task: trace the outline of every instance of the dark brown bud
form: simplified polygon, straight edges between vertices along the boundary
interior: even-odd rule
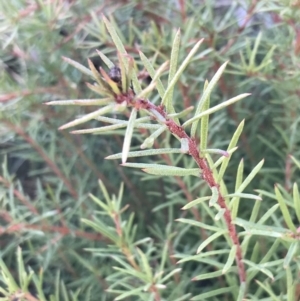
[[[119,67],[115,66],[111,68],[108,73],[109,76],[114,82],[119,83],[121,82],[121,71]]]

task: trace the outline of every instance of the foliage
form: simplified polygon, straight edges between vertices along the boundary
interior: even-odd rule
[[[300,256],[299,248],[300,200],[297,179],[300,166],[299,158],[298,104],[300,36],[297,25],[300,9],[298,2],[272,1],[202,1],[170,1],[166,4],[149,1],[116,2],[109,5],[81,0],[68,3],[63,1],[25,3],[21,0],[1,4],[1,38],[3,45],[1,80],[1,120],[2,126],[1,226],[0,299],[5,300],[218,300],[299,300],[299,278]],[[82,127],[69,133],[65,130],[74,126]],[[103,195],[98,198],[97,179]]]

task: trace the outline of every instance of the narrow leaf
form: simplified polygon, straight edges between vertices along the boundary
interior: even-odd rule
[[[124,128],[126,127],[126,123],[124,124],[117,124],[106,126],[105,126],[98,128],[85,129],[79,130],[71,131],[71,134],[96,134],[104,132],[109,132],[115,130],[115,129]]]
[[[218,271],[202,274],[193,278],[192,281],[196,281],[201,280],[214,278],[218,277],[222,275],[222,270],[218,270]]]
[[[296,242],[292,242],[289,248],[284,260],[283,266],[286,270],[288,268],[298,249],[300,250],[300,245],[299,241],[294,241]]]
[[[218,70],[209,83],[206,88],[198,104],[196,109],[195,116],[196,116],[202,112],[203,111],[203,107],[208,98],[209,98],[212,91],[218,81],[225,69],[228,62],[225,62]],[[192,126],[191,133],[194,133],[195,135],[198,125],[198,119],[196,119]],[[187,122],[191,121],[189,120],[186,122],[185,121],[185,126],[188,125]]]
[[[293,222],[288,209],[285,201],[280,191],[277,186],[276,184],[275,186],[275,194],[279,204],[285,221],[289,229],[293,231],[296,231],[296,228]]]
[[[231,193],[233,194],[229,194],[224,197],[233,197],[244,198],[257,200],[261,200],[263,199],[259,196],[251,194],[241,193]]]
[[[195,122],[204,116],[209,115],[232,104],[252,94],[248,93],[245,93],[237,96],[219,104],[205,111],[200,113],[187,121],[183,124],[184,127],[187,126],[192,123],[195,124]]]
[[[167,127],[168,126],[164,125],[162,126],[154,132],[147,138],[145,140],[141,146],[141,149],[148,148],[152,147],[156,138],[162,134],[167,128]]]
[[[223,296],[228,293],[232,293],[235,289],[235,287],[233,286],[229,287],[228,287],[211,290],[209,292],[203,293],[192,298],[191,301],[202,301],[206,300],[211,297],[213,297],[219,295],[223,295]],[[219,300],[221,300],[220,298]]]
[[[231,248],[227,261],[222,271],[222,274],[225,274],[229,269],[232,265],[235,259],[237,248],[236,244],[235,246],[234,244]]]
[[[262,34],[260,31],[256,39],[253,50],[252,49],[251,55],[249,61],[249,70],[252,71],[250,70],[254,71],[255,65],[255,59],[259,45],[261,40]]]
[[[212,231],[216,232],[221,231],[223,230],[214,226],[209,225],[195,220],[182,218],[178,218],[180,219],[176,219],[176,221],[191,225],[197,227]]]
[[[275,301],[280,301],[282,300],[281,296],[280,298],[278,298],[278,294],[273,292],[270,286],[268,285],[270,284],[260,282],[259,280],[256,280],[256,283],[268,293],[272,299],[270,300]]]
[[[128,154],[128,158],[131,157],[137,157],[148,156],[165,154],[180,153],[182,153],[180,149],[166,148],[162,148],[164,149],[154,149],[138,151],[130,152]],[[116,154],[108,156],[104,159],[112,160],[113,159],[120,159],[122,155],[122,153],[118,153],[120,154]]]
[[[111,98],[105,98],[101,99],[86,99],[68,100],[63,100],[51,101],[44,104],[49,105],[73,105],[84,106],[95,105],[99,105],[99,106],[108,104],[112,102],[114,100]]]
[[[123,164],[126,162],[128,154],[130,147],[133,131],[136,118],[137,114],[137,111],[134,107],[131,113],[127,127],[123,144],[122,155],[122,162]]]
[[[148,279],[148,281],[152,281],[152,271],[150,265],[146,256],[138,247],[137,250],[139,254],[141,260],[141,264],[143,268],[143,270],[145,273]]]
[[[274,276],[271,271],[266,268],[262,265],[258,264],[256,264],[248,260],[244,259],[244,262],[254,270],[258,270],[265,274],[266,275],[273,280],[274,280]]]
[[[104,107],[98,110],[91,113],[87,114],[68,123],[60,127],[59,130],[61,130],[69,128],[86,122],[100,115],[102,115],[107,113],[113,110],[114,104],[112,104]]]
[[[169,98],[169,94],[172,93],[174,87],[182,73],[200,46],[203,41],[203,39],[201,39],[192,49],[177,71],[173,78],[171,82],[169,83],[161,103],[167,107],[170,107],[170,104],[166,103],[172,100],[170,99]],[[170,113],[174,113],[172,112],[167,112]]]
[[[254,177],[255,177],[262,167],[264,163],[264,160],[261,160],[253,169],[251,172],[245,179],[239,187],[235,193],[239,193],[243,192],[243,190],[247,187]]]
[[[238,167],[235,186],[235,192],[241,184],[243,180],[244,164],[244,162],[242,158]],[[239,207],[240,198],[238,197],[230,204],[232,209],[232,217],[234,220],[237,215]]]
[[[118,51],[122,54],[127,54],[127,53],[123,44],[116,31],[114,27],[108,20],[105,16],[103,16],[103,20],[110,35]]]
[[[300,222],[300,199],[298,187],[297,183],[294,183],[293,188],[293,198],[295,210],[298,220],[299,224]]]
[[[199,177],[200,173],[200,172],[199,168],[194,168],[188,169],[177,167],[169,166],[165,166],[163,167],[147,168],[143,169],[144,172],[155,175],[166,176],[185,176],[192,175],[198,177]]]
[[[180,30],[178,30],[175,36],[172,47],[170,62],[170,67],[168,81],[168,87],[176,74],[178,59],[180,44],[180,36],[181,38]],[[169,91],[168,95],[167,96],[163,102],[166,106],[166,111],[169,113],[174,113],[175,111],[173,107],[172,101],[173,97],[174,85]]]
[[[200,130],[201,128],[200,137],[200,151],[202,151],[207,148],[208,131],[209,115],[207,115],[201,119],[201,125]],[[209,108],[210,104],[210,96],[209,94],[203,105],[203,111],[207,110]],[[204,85],[203,94],[209,83],[206,79]],[[195,138],[196,132],[191,132],[191,136]],[[198,129],[196,127],[192,129],[195,131]]]
[[[244,125],[244,119],[239,125],[236,130],[231,140],[227,149],[227,150],[229,153],[231,149],[235,148],[239,138],[242,132]],[[228,158],[224,158],[224,159],[220,168],[218,177],[217,181],[219,184],[223,177],[230,160],[231,156],[231,154]]]
[[[202,242],[198,248],[196,253],[198,254],[208,245],[220,236],[225,234],[228,233],[228,230],[220,230],[209,237],[203,242]]]
[[[114,63],[105,55],[100,51],[96,49],[96,50],[98,54],[107,66],[109,68],[110,68],[114,67]]]
[[[146,56],[140,51],[140,53],[139,51],[140,57],[147,71],[151,77],[153,79],[155,75],[155,71],[152,65]],[[157,82],[157,86],[156,87],[158,91],[161,98],[164,96],[165,90],[165,89],[160,79],[159,78],[155,81]]]
[[[93,78],[94,78],[94,76],[91,70],[90,70],[84,66],[69,58],[63,57],[64,62],[65,61],[83,73]]]
[[[185,210],[186,210],[195,206],[202,203],[203,202],[211,199],[211,197],[209,196],[205,197],[201,197],[194,200],[190,202],[180,209]]]

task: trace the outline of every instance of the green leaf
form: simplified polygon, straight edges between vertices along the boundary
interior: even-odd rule
[[[231,193],[233,194],[229,194],[224,197],[233,197],[244,198],[249,199],[260,200],[261,202],[262,198],[261,197],[256,195],[244,193]]]
[[[125,64],[125,60],[123,59],[122,54],[121,55],[118,51],[118,57],[120,70],[121,72],[121,78],[122,92],[125,93],[127,92],[130,85],[130,80],[127,76],[127,72]]]
[[[224,294],[231,293],[234,291],[235,287],[236,286],[233,286],[229,287],[212,290],[208,291],[210,292],[203,293],[192,298],[191,301],[202,301],[207,300],[207,298],[213,297],[219,295],[223,295],[224,297]],[[221,300],[223,299],[218,299]]]
[[[300,163],[295,157],[291,156],[290,156],[293,161],[300,170]]]
[[[143,287],[139,287],[134,289],[130,289],[130,290],[126,292],[121,294],[114,299],[115,300],[117,301],[122,300],[131,296],[135,296],[144,291],[144,287],[142,286]],[[110,292],[112,291],[108,289],[107,291]]]
[[[242,193],[245,188],[247,187],[254,177],[255,177],[262,167],[264,163],[264,160],[261,160],[253,169],[250,174],[249,174],[238,188],[235,193],[235,194],[240,193]]]
[[[168,81],[168,86],[169,86],[173,79],[176,73],[178,60],[180,44],[180,36],[181,38],[180,30],[178,30],[175,36],[172,47],[170,62],[170,67]],[[162,104],[166,105],[166,111],[169,113],[174,113],[175,111],[172,102],[173,96],[174,86],[169,89],[169,92],[166,98],[164,100],[164,96],[163,99]]]
[[[179,153],[183,153],[181,151],[181,149],[169,148],[163,148],[161,149],[153,149],[138,151],[129,152],[128,154],[128,158],[133,157],[138,157],[149,156],[165,154]],[[122,155],[122,153],[118,153],[120,154],[116,154],[108,156],[104,159],[112,160],[113,159],[120,159]]]
[[[123,165],[127,160],[127,157],[129,152],[131,141],[133,133],[134,125],[136,119],[137,113],[137,111],[134,107],[131,113],[127,127],[123,144],[122,155],[122,161]]]
[[[201,125],[200,130],[201,128],[200,137],[200,151],[203,152],[203,150],[207,148],[208,127],[209,121],[209,115],[207,115],[201,119]],[[209,108],[210,104],[210,96],[208,96],[203,105],[203,111],[207,110]],[[209,84],[207,80],[206,80],[204,84],[203,95],[205,91],[205,90]],[[195,137],[196,133],[191,132],[191,136],[194,137]],[[196,126],[195,129],[196,131]]]
[[[10,292],[14,292],[18,290],[19,288],[17,284],[14,279],[13,275],[12,275],[7,267],[3,261],[1,257],[0,260],[0,265],[1,277],[4,281],[5,279],[5,283],[8,287],[8,291]]]
[[[167,115],[169,118],[178,117],[183,117],[191,112],[194,108],[195,107],[191,106],[178,113],[169,114]]]
[[[238,297],[236,301],[242,301],[247,299],[244,299],[245,294],[246,295],[247,286],[245,282],[241,282],[240,285],[240,287]]]
[[[127,52],[114,27],[108,20],[104,15],[103,19],[107,29],[118,51],[121,55],[121,57],[125,59],[125,54],[126,56]],[[131,77],[135,92],[138,94],[142,91],[141,86],[137,77],[136,72],[133,68],[129,68],[131,63],[132,57],[131,59],[128,55],[126,62],[127,64],[128,62],[128,71],[129,77]]]
[[[249,70],[252,71],[250,70],[254,71],[255,65],[255,59],[259,45],[261,40],[262,34],[260,31],[259,34],[257,36],[254,46],[253,51],[252,49],[251,55],[249,61]]]
[[[161,127],[154,132],[147,138],[145,140],[142,144],[141,147],[141,149],[148,148],[152,147],[156,138],[162,134],[167,128],[167,126],[166,125],[162,125]]]
[[[104,54],[100,51],[96,49],[96,50],[98,54],[106,65],[107,65],[107,66],[110,70],[113,66],[114,68],[114,63]]]
[[[140,57],[147,71],[153,80],[153,77],[154,79],[156,73],[152,65],[146,56],[140,51],[139,50]],[[159,78],[156,80],[157,84],[156,87],[158,91],[160,96],[163,97],[165,92],[165,89],[160,79]]]
[[[62,57],[64,61],[65,61],[83,73],[93,78],[94,78],[94,76],[93,72],[84,66],[71,59],[64,57]]]
[[[113,269],[114,269],[128,275],[134,276],[136,278],[141,280],[146,283],[148,283],[148,280],[146,276],[143,272],[139,272],[139,271],[132,269],[134,268],[126,269],[118,267],[113,267]]]
[[[218,277],[222,275],[222,270],[218,270],[218,271],[202,274],[193,278],[192,281],[196,281],[201,280],[214,278]]]
[[[106,82],[103,79],[100,74],[95,67],[93,63],[90,59],[88,59],[88,63],[89,67],[93,74],[94,79],[95,79],[100,86],[104,86],[104,87],[106,86]]]
[[[251,222],[249,222],[239,218],[236,218],[233,222],[233,223],[242,227],[246,230],[246,234],[251,235],[258,235],[262,236],[273,237],[282,238],[286,236],[290,236],[291,232],[288,231],[284,228],[275,227],[262,225]]]
[[[209,83],[204,91],[204,92],[197,106],[196,111],[194,116],[196,116],[202,112],[203,110],[203,106],[204,106],[212,91],[218,81],[225,69],[228,62],[225,62],[218,70]],[[191,133],[192,133],[195,135],[198,125],[198,118],[193,124],[191,129]],[[186,126],[191,123],[190,121],[191,119],[186,122],[185,122],[184,126]],[[189,123],[187,124],[188,121]]]
[[[213,241],[218,238],[218,237],[227,233],[228,233],[228,232],[227,228],[226,230],[220,230],[209,237],[204,241],[202,242],[198,248],[196,253],[198,254],[208,245]]]
[[[295,281],[290,267],[288,267],[286,268],[287,282],[286,286],[287,288],[287,301],[297,301],[295,300],[296,292],[296,282],[297,284],[296,279]]]
[[[105,211],[108,212],[110,212],[110,210],[109,206],[108,206],[103,202],[99,199],[90,193],[89,192],[89,197]]]
[[[102,99],[85,99],[69,100],[65,100],[51,101],[44,104],[49,105],[71,105],[86,106],[95,105],[99,106],[108,104],[112,102],[114,100],[111,98],[104,98]]]
[[[116,129],[125,128],[127,124],[125,123],[121,124],[117,124],[106,126],[101,127],[99,128],[95,128],[79,130],[75,130],[70,132],[72,134],[96,134],[106,132],[110,132]]]
[[[164,166],[162,165],[161,167],[157,167],[147,168],[143,169],[144,172],[151,174],[163,176],[185,176],[192,175],[198,177],[200,177],[199,176],[201,172],[199,168],[195,168],[187,169],[178,167],[168,166]]]
[[[171,101],[172,100],[168,97],[173,93],[173,88],[177,82],[179,78],[190,61],[200,46],[203,41],[203,39],[201,39],[192,49],[186,58],[181,65],[172,79],[173,80],[169,83],[161,103],[167,107],[165,108],[172,107],[172,104],[167,103]],[[173,112],[168,112],[167,110],[167,113],[175,113]]]
[[[225,263],[224,267],[222,271],[222,274],[225,274],[229,269],[232,265],[235,259],[237,248],[236,244],[235,246],[234,244],[231,248],[226,264]]]
[[[278,209],[279,205],[280,204],[275,204],[275,205],[268,209],[266,213],[259,219],[257,223],[260,224],[266,223],[264,222],[269,218],[273,216],[274,212]]]
[[[204,116],[209,115],[232,104],[250,95],[252,95],[248,93],[244,93],[237,96],[219,104],[205,111],[200,113],[187,121],[183,124],[183,127],[185,127],[191,124],[191,123],[196,124],[196,120],[198,124],[198,120]],[[195,130],[196,132],[196,129]]]
[[[274,280],[274,276],[271,271],[266,268],[262,265],[258,264],[256,264],[248,260],[245,259],[243,260],[245,264],[246,264],[252,268],[252,270],[256,270],[260,271],[269,277],[272,281]]]
[[[230,149],[231,151],[235,147],[242,132],[244,125],[244,119],[239,125],[236,130],[231,140],[227,149],[227,150],[229,153],[230,154]],[[232,155],[228,155],[230,156],[226,158],[221,158],[223,159],[222,164],[220,168],[218,177],[217,182],[220,183],[223,178],[225,172],[230,160],[231,156]]]
[[[118,51],[122,54],[127,54],[127,51],[126,51],[124,46],[116,31],[114,27],[108,20],[105,16],[103,16],[103,20],[110,35]]]
[[[145,254],[138,248],[137,249],[137,253],[138,251],[141,260],[141,264],[146,275],[149,283],[150,281],[151,283],[153,277],[151,268],[147,258]]]
[[[163,283],[167,281],[169,279],[174,275],[178,273],[183,269],[180,268],[175,269],[173,270],[164,277],[162,278],[160,282]]]
[[[289,229],[293,231],[296,231],[296,228],[289,213],[289,211],[286,204],[284,199],[280,191],[277,186],[276,184],[275,187],[275,194],[279,204],[285,221]]]
[[[211,199],[211,197],[209,196],[205,197],[201,197],[194,200],[190,202],[180,209],[185,210],[186,210],[195,206],[202,203],[203,202]]]
[[[242,158],[238,167],[235,186],[235,192],[241,184],[243,180],[244,165],[244,161]],[[239,207],[240,198],[238,197],[234,199],[236,200],[235,201],[230,203],[230,207],[232,208],[232,217],[234,220],[237,215]]]
[[[289,248],[284,260],[283,266],[286,270],[289,267],[290,263],[292,260],[298,249],[299,251],[300,249],[300,245],[299,241],[295,241],[294,243],[293,241],[289,247]]]
[[[116,235],[116,234],[109,230],[108,231],[107,225],[105,225],[98,220],[97,219],[97,223],[87,219],[81,219],[81,221],[94,229],[98,232],[102,234],[103,235],[108,238],[115,243],[117,243],[119,238]]]
[[[293,198],[295,211],[298,219],[299,224],[300,222],[300,199],[298,187],[297,183],[294,183],[293,188]]]
[[[172,176],[170,175],[178,176],[182,176],[193,175],[199,177],[200,173],[200,172],[199,168],[186,169],[184,168],[177,167],[165,165],[155,164],[134,163],[125,163],[121,166],[136,168],[139,168],[148,173],[158,175],[165,175]]]
[[[91,113],[87,114],[68,123],[60,127],[59,130],[61,130],[69,128],[86,122],[99,116],[107,113],[113,110],[114,106],[114,104],[111,104]]]
[[[256,283],[262,288],[271,296],[272,300],[277,301],[282,301],[280,300],[282,299],[277,297],[277,293],[274,293],[271,288],[269,284],[268,283],[264,284],[261,282],[257,280],[256,279]]]
[[[209,225],[195,220],[182,218],[178,218],[180,219],[176,219],[176,221],[180,222],[194,226],[208,230],[218,232],[223,230],[214,226]]]

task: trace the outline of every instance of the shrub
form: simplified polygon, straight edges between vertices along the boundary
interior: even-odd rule
[[[299,34],[295,23],[300,14],[298,5],[272,1],[250,2],[245,10],[235,2],[222,6],[219,1],[196,5],[191,2],[178,1],[178,9],[171,4],[131,3],[106,8],[105,13],[110,19],[98,16],[103,7],[84,6],[84,2],[69,3],[41,3],[24,8],[22,3],[3,4],[4,46],[2,84],[4,89],[2,122],[4,126],[2,153],[7,155],[3,162],[2,223],[3,259],[0,263],[3,300],[206,300],[266,300],[299,300],[299,239],[300,201],[297,180],[299,135],[297,131],[299,106],[297,102],[299,74]],[[59,124],[74,115],[74,104],[81,107],[81,116],[55,130]],[[85,123],[88,127],[70,133],[90,135],[70,135],[64,130]],[[122,160],[121,166],[111,161],[103,162],[103,157]],[[97,197],[96,179],[100,179],[101,197]],[[61,63],[58,57],[63,54],[69,57],[64,59],[71,67]],[[8,26],[17,19],[23,27]],[[83,83],[91,78],[97,83],[87,85]],[[37,105],[44,101],[56,107]],[[81,64],[86,61],[87,56],[89,69]],[[38,102],[37,94],[44,95]],[[34,48],[31,41],[38,41]]]

